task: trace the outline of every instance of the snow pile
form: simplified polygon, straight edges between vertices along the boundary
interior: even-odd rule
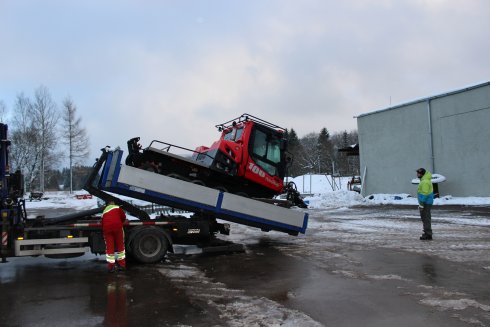
[[[338,191],[334,191],[321,194],[316,196],[306,197],[305,200],[308,204],[309,208],[315,209],[328,208],[332,208],[347,207],[364,203],[364,199],[359,193],[351,191],[342,190]]]
[[[389,204],[410,205],[415,205],[418,203],[417,198],[412,197],[410,194],[372,194],[364,198],[364,204],[374,204],[378,205],[383,204]]]
[[[364,204],[371,204],[375,205],[384,204],[407,205],[417,205],[418,201],[416,197],[414,197],[409,194],[374,194],[364,197]],[[440,198],[434,199],[434,206],[441,205],[490,205],[490,197],[453,197],[448,195]]]
[[[409,194],[374,194],[367,196],[364,198],[356,192],[343,190],[338,191],[332,191],[313,196],[305,197],[305,201],[309,202],[309,208],[318,209],[325,208],[348,207],[358,205],[417,205],[418,201],[416,197],[414,197]],[[459,197],[445,196],[440,198],[436,198],[434,201],[434,206],[445,205],[490,205],[490,197]]]
[[[353,191],[348,191],[348,182],[351,181],[351,177],[343,177],[339,178],[328,175],[306,175],[293,178],[288,178],[287,181],[293,181],[296,185],[299,192],[304,195],[305,201],[307,201],[310,208],[318,209],[321,208],[331,208],[348,207],[358,205],[417,205],[418,202],[415,194],[375,194],[369,195],[363,198],[357,193]],[[435,200],[433,205],[490,205],[490,197],[453,197],[449,194]]]
[[[290,178],[285,179],[285,182],[291,182],[291,181],[295,183],[299,192],[303,194],[322,194],[327,192],[331,192],[337,190],[347,190],[347,183],[353,178],[349,177],[333,177],[330,175],[321,175],[306,175],[298,176],[294,178],[288,177]]]

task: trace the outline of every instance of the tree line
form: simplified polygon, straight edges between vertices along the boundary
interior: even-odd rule
[[[330,134],[327,128],[322,128],[319,133],[312,132],[301,138],[298,137],[294,129],[286,130],[286,138],[288,141],[288,151],[294,156],[289,171],[289,176],[294,177],[306,174],[325,174],[337,176],[346,176],[359,175],[360,165],[358,156],[348,156],[344,153],[337,151],[340,149],[349,147],[358,143],[358,135],[357,131],[353,131],[349,132],[345,131]]]
[[[22,92],[17,95],[12,109],[10,113],[4,102],[0,100],[0,121],[9,125],[9,138],[12,144],[9,148],[9,163],[11,172],[20,170],[24,177],[24,187],[26,191],[37,191],[44,192],[46,188],[58,190],[61,184],[71,191],[79,187],[80,182],[73,178],[78,176],[79,172],[88,169],[81,165],[89,154],[89,138],[81,122],[81,118],[77,114],[77,108],[73,100],[68,95],[59,105],[53,99],[47,87],[39,85],[31,98]],[[66,158],[70,167],[61,171],[57,169]]]
[[[33,97],[29,97],[22,92],[17,95],[10,115],[5,103],[0,100],[0,122],[9,124],[9,137],[12,143],[10,147],[10,171],[20,170],[24,176],[25,191],[32,191],[59,190],[61,186],[71,191],[81,189],[92,167],[82,166],[89,154],[89,138],[80,118],[77,114],[77,108],[73,100],[68,95],[59,105],[54,101],[48,89],[44,86],[40,86],[34,92]],[[348,147],[359,142],[357,131],[343,131],[330,134],[327,128],[322,128],[319,133],[312,132],[301,138],[297,137],[295,129],[286,130],[286,138],[288,142],[288,152],[292,154],[293,159],[288,172],[289,176],[294,177],[306,174],[325,174],[346,176],[359,175],[359,157],[339,153],[339,149]],[[61,165],[66,158],[68,162],[68,168],[58,169]]]

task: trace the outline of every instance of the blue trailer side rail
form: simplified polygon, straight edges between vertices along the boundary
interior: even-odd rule
[[[259,228],[265,231],[274,230],[283,232],[293,235],[300,233],[305,233],[307,226],[308,214],[299,210],[285,208],[206,187],[140,169],[122,164],[123,150],[108,151],[106,160],[101,172],[97,187],[101,190],[189,211],[209,215],[221,219],[245,225]]]

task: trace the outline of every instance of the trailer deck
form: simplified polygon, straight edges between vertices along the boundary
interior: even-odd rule
[[[103,191],[110,192],[146,201],[169,206],[215,217],[221,219],[259,228],[265,231],[275,230],[294,235],[307,231],[308,214],[300,210],[288,209],[256,200],[221,191],[200,185],[122,164],[123,151],[118,149],[113,151],[108,151],[100,176],[97,188]]]

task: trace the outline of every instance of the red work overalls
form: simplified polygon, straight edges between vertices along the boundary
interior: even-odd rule
[[[123,269],[126,267],[125,257],[124,236],[123,224],[126,220],[126,216],[123,210],[119,206],[111,204],[104,209],[102,217],[102,225],[106,248],[106,259],[108,263],[108,268],[110,271],[114,270],[116,261],[119,267]]]

